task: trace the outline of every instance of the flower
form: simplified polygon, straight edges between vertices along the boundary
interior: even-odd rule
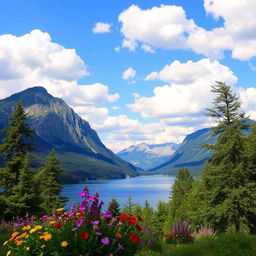
[[[34,229],[39,230],[43,228],[41,225],[38,225],[34,227],[36,228]]]
[[[61,244],[62,247],[66,247],[68,244],[68,242],[66,241],[62,241]]]
[[[5,241],[3,244],[4,247],[8,242],[9,241]]]
[[[64,208],[60,208],[55,210],[58,212],[62,212],[64,209]]]
[[[24,227],[23,230],[26,231],[31,229],[31,227],[32,226],[28,225]]]
[[[7,256],[9,256],[11,253],[11,251],[8,251],[6,255]]]
[[[102,233],[100,232],[95,232],[95,235],[98,236],[102,236]]]
[[[60,229],[62,227],[62,223],[60,222],[58,223],[54,226],[54,228],[55,230]]]
[[[46,232],[44,235],[43,239],[46,241],[49,241],[52,237],[52,235]]]
[[[101,242],[104,244],[109,244],[110,242],[109,238],[107,237],[105,237],[101,239]]]
[[[124,250],[124,246],[122,244],[118,243],[118,247],[123,250]]]
[[[30,232],[31,234],[37,231],[36,230],[35,228],[31,229]]]
[[[18,240],[15,242],[17,246],[19,246],[24,242],[22,240]]]
[[[46,245],[42,245],[41,248],[44,248],[45,246]]]
[[[98,225],[100,222],[96,220],[97,221],[92,221],[90,222],[94,225]]]
[[[129,221],[131,224],[134,224],[138,221],[134,218],[131,218],[130,216]]]
[[[86,239],[90,238],[89,237],[89,234],[84,232],[80,234],[80,238],[85,240]]]
[[[131,233],[130,236],[129,235],[131,241],[135,243],[139,243],[140,241],[140,237],[139,237],[133,233]]]
[[[123,238],[122,234],[118,232],[115,234],[116,237],[121,239],[122,238]]]
[[[26,247],[26,251],[30,251],[30,247]]]
[[[102,213],[101,215],[107,218],[113,217],[112,216],[110,211],[105,212],[107,213]]]
[[[82,223],[83,225],[84,219],[80,219],[76,221],[76,225],[77,227],[81,227]]]
[[[129,218],[126,214],[122,214],[120,217],[120,220],[124,222],[128,221],[129,219]]]

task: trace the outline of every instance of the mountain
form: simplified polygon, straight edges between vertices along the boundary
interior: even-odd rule
[[[53,149],[58,155],[64,171],[61,178],[66,183],[76,183],[87,179],[110,178],[124,178],[127,176],[133,176],[137,175],[135,167],[117,156],[113,152],[106,148],[99,138],[96,132],[90,127],[89,123],[76,114],[62,99],[54,97],[47,92],[45,88],[41,87],[34,87],[15,94],[5,99],[0,100],[0,129],[3,129],[8,123],[9,118],[15,108],[15,104],[18,100],[22,100],[24,108],[28,116],[28,122],[35,132],[34,135],[34,143],[36,150],[33,154],[34,158],[33,164],[37,167],[45,160],[47,154]]]
[[[166,162],[179,146],[179,144],[172,143],[158,144],[154,144],[150,145],[145,143],[141,143],[141,144],[131,146],[128,148],[121,151],[117,153],[118,156],[127,161],[131,163],[138,168],[141,169],[147,170]]]
[[[193,175],[197,175],[201,173],[206,162],[211,156],[211,151],[201,146],[203,144],[215,144],[217,141],[217,137],[212,135],[211,128],[206,128],[197,131],[191,134],[187,135],[181,145],[169,159],[169,160],[162,164],[148,171],[154,171],[160,173],[172,175],[176,175],[180,168],[188,168]]]

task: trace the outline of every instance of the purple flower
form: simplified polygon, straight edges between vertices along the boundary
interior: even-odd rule
[[[103,216],[107,218],[113,217],[112,216],[110,211],[107,211],[107,212],[100,214]]]
[[[105,237],[101,239],[101,242],[104,244],[109,244],[110,242],[109,238],[107,237]]]
[[[150,245],[154,244],[153,243],[152,240],[149,240],[148,243]]]
[[[96,221],[92,221],[90,222],[94,225],[98,225],[100,223],[97,219]]]
[[[87,196],[88,192],[88,190],[86,186],[80,194],[80,197],[83,197]]]
[[[77,227],[81,227],[82,223],[83,225],[84,219],[80,219],[76,221],[76,225]]]
[[[118,247],[123,250],[124,250],[124,248],[122,244],[118,243]]]
[[[72,231],[78,230],[77,229],[77,228],[73,228]]]
[[[102,236],[102,233],[100,232],[95,232],[95,235],[98,236]]]

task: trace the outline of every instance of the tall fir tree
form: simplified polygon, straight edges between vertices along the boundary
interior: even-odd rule
[[[109,203],[108,207],[108,211],[110,211],[112,216],[114,217],[122,215],[121,214],[120,205],[115,198],[114,199],[113,197]]]
[[[183,206],[184,206],[183,202],[185,201],[187,196],[189,192],[192,187],[193,182],[193,178],[187,168],[184,168],[180,169],[176,177],[175,183],[173,184],[172,189],[170,193],[170,202],[169,200],[170,208],[170,214],[171,222],[182,221],[186,220],[187,216],[186,211]]]
[[[32,143],[31,143],[33,131],[27,124],[27,116],[23,108],[21,101],[18,101],[14,111],[10,118],[9,122],[9,126],[0,132],[7,134],[6,135],[0,147],[0,153],[2,154],[4,162],[4,167],[0,169],[0,184],[4,189],[8,189],[18,184],[20,172],[23,166],[24,159],[27,152],[31,152],[33,149]]]
[[[25,216],[26,212],[32,215],[37,215],[41,213],[40,204],[40,196],[38,192],[37,185],[34,179],[36,174],[31,170],[30,163],[30,159],[31,157],[28,153],[25,157],[23,166],[20,171],[19,179],[18,183],[11,188],[8,192],[8,196],[4,199],[7,206],[4,211],[4,214],[7,219],[10,219],[15,216]]]
[[[230,86],[218,81],[212,88],[212,92],[218,94],[213,102],[213,108],[207,109],[208,115],[216,119],[217,125],[213,130],[213,134],[218,134],[218,140],[216,145],[204,145],[213,151],[212,157],[207,163],[202,175],[202,178],[206,188],[207,198],[207,204],[206,211],[208,220],[216,231],[221,232],[234,229],[235,231],[239,231],[242,224],[248,224],[248,218],[255,204],[254,198],[250,195],[252,191],[246,184],[248,181],[248,169],[245,160],[245,143],[244,136],[241,130],[249,127],[244,113],[240,111],[240,104],[239,99],[236,95],[232,93]]]
[[[62,196],[61,195],[62,189],[62,185],[60,179],[60,175],[62,171],[58,160],[55,152],[51,152],[48,156],[42,169],[37,173],[36,178],[37,182],[39,185],[39,191],[41,195],[42,199],[42,203],[41,206],[45,213],[51,214],[52,213],[58,208],[60,208],[64,207],[65,203],[68,199]]]

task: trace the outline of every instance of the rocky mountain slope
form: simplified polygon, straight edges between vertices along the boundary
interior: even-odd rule
[[[54,97],[47,92],[45,88],[41,87],[33,87],[13,95],[0,101],[0,129],[3,129],[8,123],[9,117],[14,110],[15,104],[18,100],[22,100],[25,110],[28,115],[28,122],[35,132],[34,137],[34,141],[36,150],[33,154],[35,158],[34,165],[39,166],[51,150],[55,150],[58,154],[64,170],[62,177],[63,181],[67,183],[73,183],[80,182],[86,179],[109,178],[124,178],[127,176],[134,176],[137,174],[134,166],[115,155],[113,152],[106,148],[99,138],[96,132],[91,128],[89,124],[73,111],[62,99]]]

